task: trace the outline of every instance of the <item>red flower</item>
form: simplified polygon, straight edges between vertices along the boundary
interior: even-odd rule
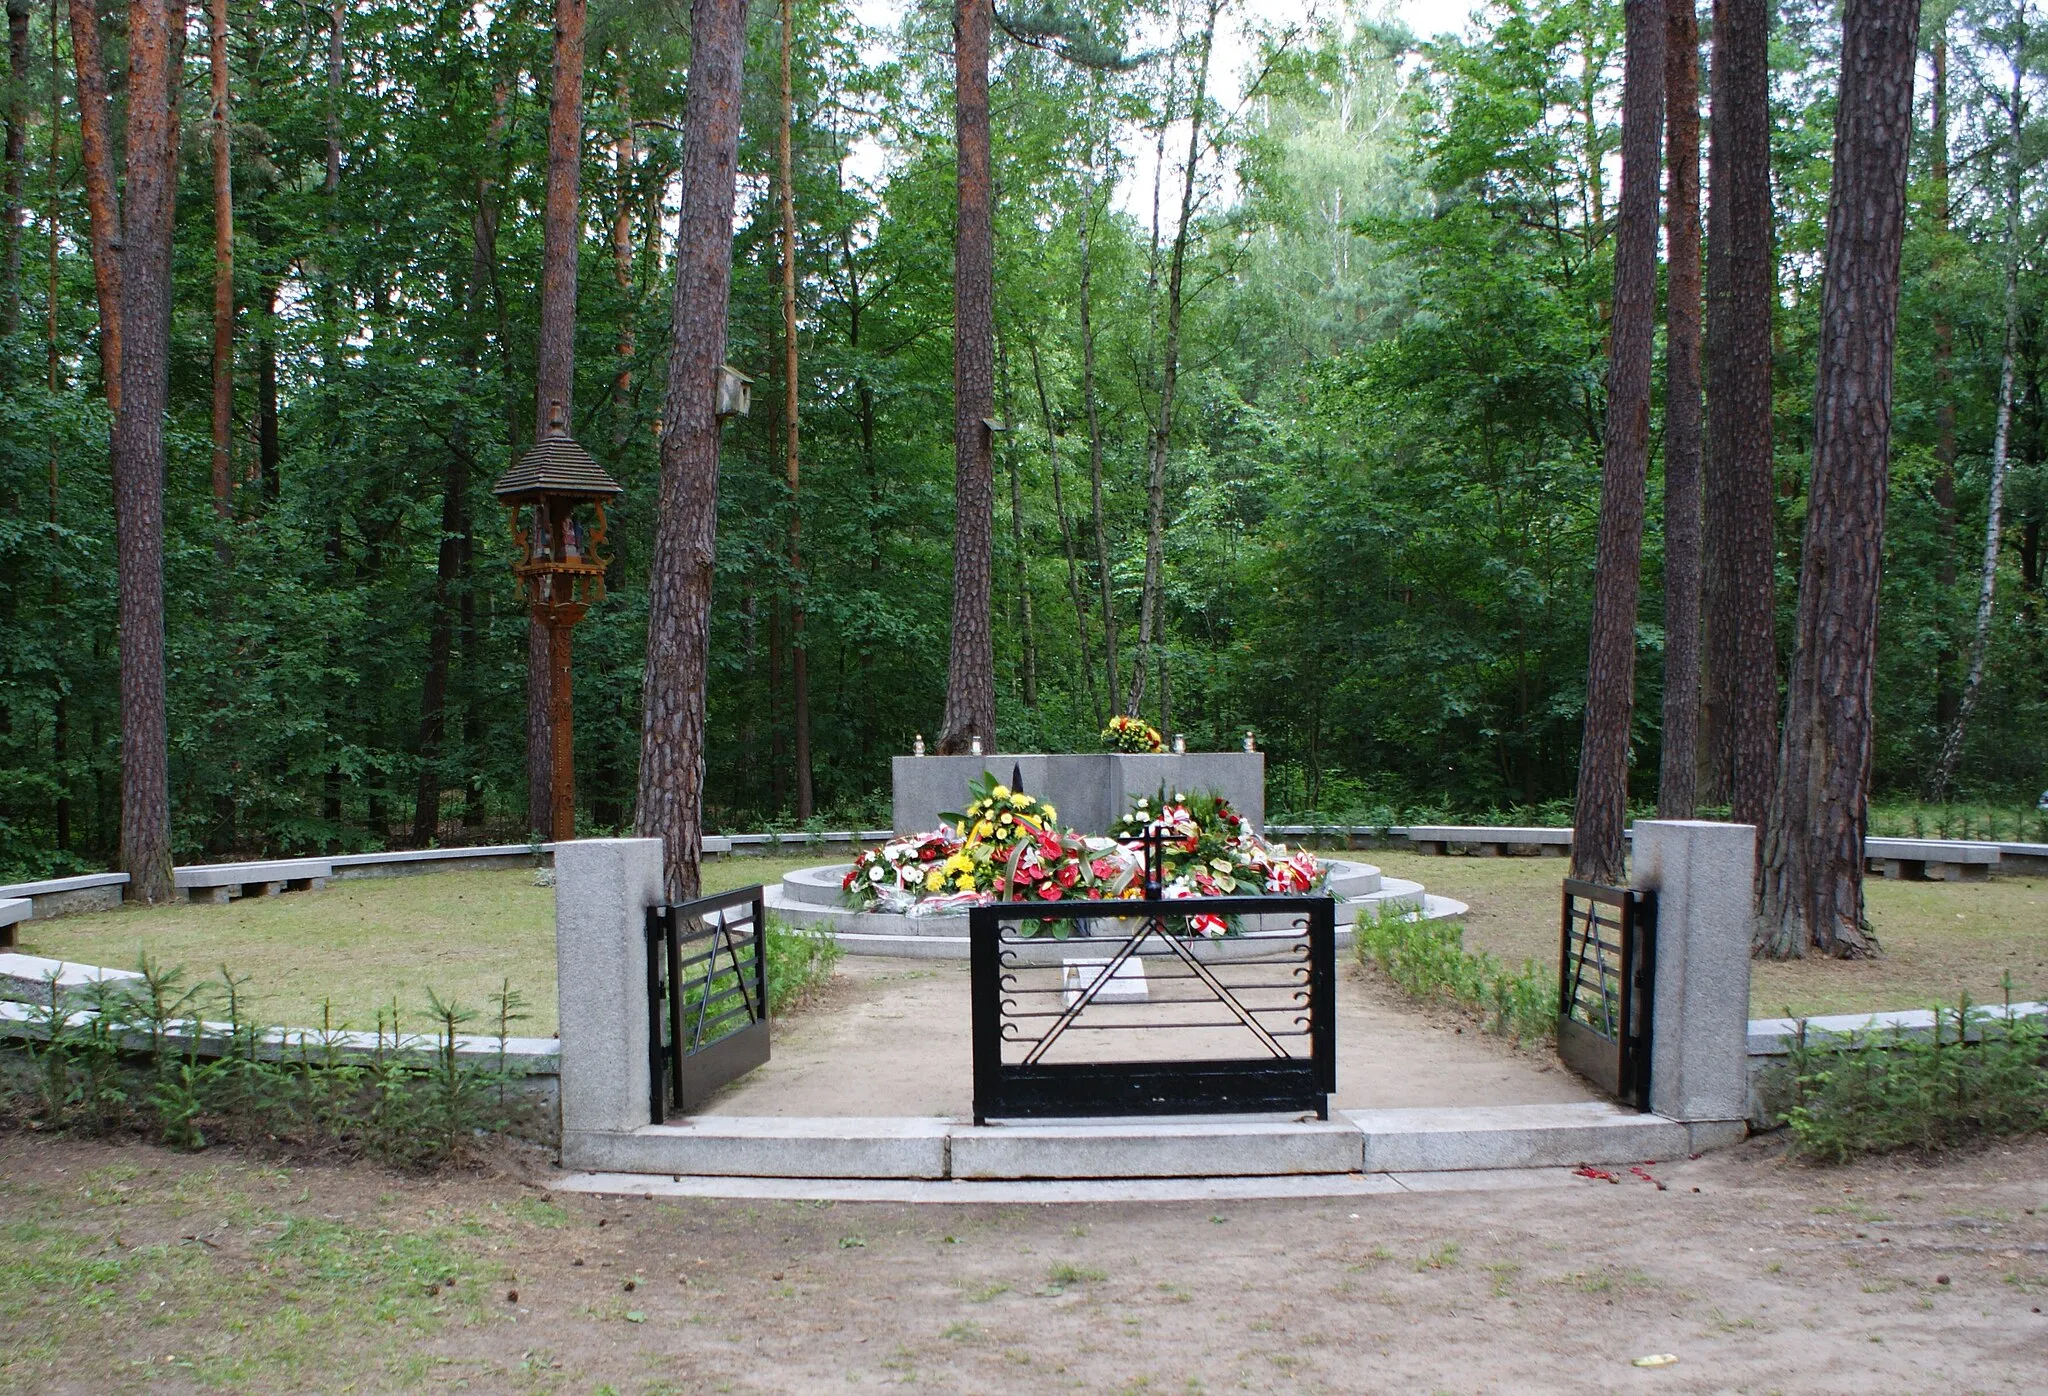
[[[1055,859],[1059,858],[1063,851],[1060,842],[1057,837],[1041,832],[1038,836],[1038,845],[1041,852],[1044,857]]]
[[[1071,888],[1080,880],[1081,872],[1077,865],[1069,863],[1059,866],[1056,875],[1059,885],[1064,888]]]
[[[1040,885],[1038,892],[1041,898],[1048,901],[1061,899],[1062,889],[1054,880],[1047,880]]]

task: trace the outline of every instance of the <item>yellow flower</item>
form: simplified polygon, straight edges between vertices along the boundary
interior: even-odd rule
[[[934,869],[927,874],[925,881],[925,890],[932,892],[937,892],[943,889],[944,883],[944,875],[940,870]]]
[[[1051,805],[1043,805],[1040,812],[1048,824],[1057,819],[1057,811]]]
[[[1005,785],[996,785],[991,792],[994,798],[1000,800],[1010,798],[1011,792]]]
[[[1032,803],[1032,797],[1022,793],[1017,793],[1010,796],[1010,801],[1013,807],[1019,809],[1028,809]]]
[[[994,834],[994,828],[987,820],[983,820],[975,826],[974,837],[978,839],[986,839]]]
[[[1005,825],[1013,824],[1013,816],[1007,812],[1000,815],[1000,822]]]
[[[974,878],[971,872],[961,872],[957,877],[955,883],[957,890],[964,891],[972,890],[974,886]]]

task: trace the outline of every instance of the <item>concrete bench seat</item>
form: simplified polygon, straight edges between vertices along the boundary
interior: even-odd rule
[[[16,927],[20,922],[30,919],[33,913],[33,902],[27,898],[0,898],[0,948],[12,948],[16,943]]]
[[[285,891],[319,890],[333,874],[332,859],[310,858],[269,861],[186,866],[174,869],[174,887],[195,904],[219,904],[244,896],[270,896]]]
[[[1986,882],[2001,860],[2000,846],[1990,843],[1968,843],[1940,840],[1869,838],[1864,845],[1868,869],[1888,879],[1919,881],[1932,880]]]
[[[1566,856],[1570,853],[1573,835],[1572,828],[1493,826],[1409,826],[1406,831],[1409,839],[1419,852],[1443,855],[1459,849],[1477,856],[1505,856],[1516,854],[1543,856]]]
[[[120,905],[129,876],[124,873],[110,872],[43,880],[0,887],[0,898],[26,900],[31,910],[21,920],[44,919],[55,915],[115,909]]]

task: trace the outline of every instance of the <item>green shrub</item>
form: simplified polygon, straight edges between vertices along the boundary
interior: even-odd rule
[[[1461,924],[1396,917],[1359,916],[1353,943],[1360,963],[1373,962],[1410,995],[1423,1000],[1443,1000],[1490,1015],[1489,1031],[1518,1040],[1542,1040],[1554,1036],[1557,1007],[1556,975],[1527,959],[1517,971],[1509,971],[1489,952],[1472,953],[1463,947]]]
[[[1923,1038],[1900,1029],[1843,1035],[1809,1032],[1803,1019],[1788,1059],[1766,1082],[1766,1097],[1783,1103],[1795,1153],[1826,1163],[1908,1149],[1932,1152],[1976,1137],[2017,1135],[2048,1128],[2048,1029],[2039,1017],[2014,1019],[1963,998],[1954,1008],[1935,1010],[1933,1033]],[[2005,1001],[2010,1005],[2012,985],[2008,976]]]
[[[844,952],[831,935],[806,927],[790,926],[771,916],[768,922],[766,941],[771,1015],[780,1015],[802,1004],[825,984]]]

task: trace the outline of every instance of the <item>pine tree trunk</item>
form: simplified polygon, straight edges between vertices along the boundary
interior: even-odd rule
[[[169,381],[171,254],[178,155],[174,61],[186,14],[179,0],[137,0],[130,5],[127,53],[125,188],[119,205],[112,204],[112,171],[102,170],[110,219],[92,218],[91,234],[95,250],[118,262],[118,406],[114,407],[111,460],[116,515],[122,760],[119,866],[129,874],[128,899],[152,904],[173,898],[165,681],[164,552],[165,419]],[[82,7],[89,43],[78,48],[82,107],[105,90],[105,69],[86,70],[99,59],[96,24],[89,6],[73,5],[74,27]],[[99,156],[106,153],[102,124]]]
[[[114,159],[110,140],[108,90],[97,13],[93,0],[67,0],[77,78],[81,154],[86,190],[91,252],[100,322],[99,351],[104,389],[110,412],[118,416],[121,406],[122,321],[120,216],[115,192]]]
[[[797,337],[796,262],[797,249],[791,140],[794,101],[792,80],[793,0],[782,0],[780,35],[780,116],[778,132],[778,168],[780,189],[782,301],[785,354],[785,427],[786,479],[789,492],[790,644],[792,695],[792,753],[795,772],[795,813],[798,820],[809,820],[815,808],[809,732],[810,717],[801,558],[799,349]]]
[[[1179,217],[1167,264],[1167,319],[1161,371],[1158,413],[1150,436],[1147,487],[1147,542],[1138,640],[1124,712],[1135,717],[1140,711],[1148,667],[1156,662],[1155,642],[1163,627],[1163,556],[1165,521],[1165,478],[1170,448],[1179,364],[1185,261],[1191,233],[1208,78],[1219,4],[1212,0],[1206,12],[1189,115],[1189,143],[1183,171]]]
[[[232,487],[233,348],[235,312],[234,289],[234,222],[231,169],[230,88],[227,47],[229,21],[227,0],[209,0],[209,37],[214,217],[214,291],[213,314],[211,483],[215,510],[223,519],[229,515]]]
[[[2005,253],[2003,346],[2000,385],[1988,490],[1986,527],[1976,615],[1968,670],[1956,712],[1939,755],[1930,793],[1935,801],[1946,800],[1962,750],[1967,725],[1981,691],[1991,631],[2003,518],[2003,493],[2009,458],[2019,329],[2018,285],[2023,167],[2021,156],[2026,41],[2028,32],[2025,3],[2015,5],[2008,56],[2013,72],[2005,155]]]
[[[616,202],[611,227],[614,285],[620,294],[621,308],[615,343],[616,364],[612,389],[613,445],[623,447],[631,435],[632,366],[637,350],[634,296],[634,254],[632,219],[634,170],[638,160],[631,114],[631,92],[625,72],[626,54],[621,51],[616,96],[622,122],[614,144]]]
[[[1768,6],[1764,0],[1715,0],[1709,174],[1706,364],[1708,412],[1704,483],[1704,602],[1707,672],[1703,750],[1709,762],[1701,798],[1708,803],[1729,802],[1733,820],[1762,827],[1775,769],[1777,693],[1771,384],[1773,282],[1769,173]]]
[[[987,754],[996,750],[993,636],[991,614],[994,490],[991,434],[986,424],[993,412],[993,229],[991,199],[988,76],[993,0],[955,0],[957,203],[954,276],[954,425],[955,483],[954,588],[946,706],[938,746],[940,753],[965,754],[977,738]]]
[[[1621,189],[1615,232],[1614,278],[1602,488],[1584,721],[1578,779],[1572,859],[1575,877],[1617,885],[1624,875],[1629,755],[1633,721],[1635,650],[1655,334],[1659,172],[1662,142],[1666,0],[1626,0]]]
[[[668,377],[660,451],[661,488],[649,582],[648,650],[643,693],[643,729],[636,831],[663,840],[666,893],[678,901],[698,894],[701,847],[705,706],[718,494],[719,420],[715,414],[719,375],[726,345],[732,227],[746,13],[744,0],[694,0],[682,160],[683,196],[677,243]]]
[[[0,180],[0,248],[0,278],[4,278],[4,287],[0,287],[0,335],[11,336],[19,328],[22,249],[24,158],[26,139],[30,15],[27,0],[6,0],[8,36],[8,87],[5,105],[4,180]]]
[[[1878,949],[1863,908],[1864,852],[1872,755],[1872,707],[1885,502],[1888,479],[1893,355],[1919,13],[1918,0],[1849,0],[1845,12],[1818,356],[1814,450],[1800,583],[1796,645],[1789,682],[1779,776],[1769,809],[1758,942],[1773,957],[1801,956],[1809,948],[1840,957],[1865,957]]]
[[[1701,353],[1701,253],[1699,155],[1698,28],[1694,0],[1667,0],[1665,71],[1668,187],[1667,206],[1666,404],[1664,433],[1665,663],[1658,813],[1663,819],[1690,819],[1695,815],[1700,701]]]

